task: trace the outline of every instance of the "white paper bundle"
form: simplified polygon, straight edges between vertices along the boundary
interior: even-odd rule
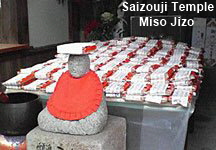
[[[131,79],[130,81],[133,83],[140,83],[148,81],[148,76],[147,78],[148,74],[149,73],[138,73],[140,74],[135,74]]]
[[[67,70],[68,72],[68,68],[64,68],[52,74],[50,78],[53,80],[58,81],[62,74],[66,72]]]
[[[116,66],[120,63],[118,61],[114,61],[116,62],[115,64],[112,60],[112,63],[110,62],[101,67],[100,66],[100,70],[106,71],[110,70],[114,70],[118,68]]]
[[[161,104],[163,100],[163,96],[159,96],[155,95],[157,96],[150,95],[146,95],[145,98],[146,103],[147,102],[158,103],[156,104]]]
[[[31,91],[37,91],[39,87],[39,85],[40,85],[46,82],[48,80],[37,80],[27,85],[22,87],[24,90]]]
[[[46,87],[45,92],[48,93],[53,93],[57,83],[56,81],[55,83],[53,83],[50,85]]]
[[[133,70],[133,68],[135,65],[136,64],[126,63],[124,64],[117,69],[119,70],[128,72],[132,72]]]
[[[155,64],[155,62],[149,62],[137,68],[136,71],[138,73],[148,73],[150,70],[151,66]]]
[[[91,62],[90,66],[91,70],[95,70],[100,69],[96,66],[103,64],[103,65],[106,64],[110,59],[111,61],[111,57],[100,57],[93,62]]]
[[[87,43],[83,43],[79,42],[81,43],[72,43],[60,45],[57,46],[57,53],[70,54],[79,55],[84,54],[88,54],[89,52],[85,50],[88,47],[96,46],[95,47],[93,50],[95,50],[97,48],[95,43],[85,42]]]
[[[101,82],[103,81],[103,76],[108,72],[106,71],[96,71],[96,73],[98,76]]]
[[[94,64],[99,64],[104,63],[105,64],[109,59],[110,61],[111,57],[101,57],[97,58],[94,62],[91,63]]]
[[[136,41],[146,41],[150,38],[147,37],[135,37]]]
[[[117,81],[121,82],[124,81],[125,78],[129,72],[127,71],[117,70],[119,71],[117,71],[111,76],[109,78],[110,81]]]
[[[164,56],[168,54],[168,52],[172,49],[170,48],[164,47],[158,51],[155,55],[154,57],[157,57],[159,55],[160,56]]]
[[[191,94],[190,91],[180,90],[181,89],[177,89],[173,92],[172,99],[172,103],[173,105],[180,104],[185,107],[189,106],[188,105]]]
[[[112,82],[106,87],[105,92],[107,97],[121,97],[121,92],[122,88],[125,83],[123,82]]]
[[[163,95],[168,95],[167,91],[168,87],[168,84],[164,82],[162,83],[155,84],[151,87],[150,91],[150,95],[156,96],[158,95],[162,95],[165,96]]]
[[[202,53],[202,49],[201,48],[191,47],[191,50],[190,48],[189,53],[197,55],[200,55]]]
[[[122,58],[120,57],[125,58],[129,57],[131,56],[129,55],[133,53],[130,51],[122,51],[115,56],[113,57],[117,58],[115,57]]]
[[[96,52],[103,52],[107,50],[108,48],[108,46],[104,46],[102,47],[101,47],[97,49],[98,51]]]
[[[92,54],[90,54],[89,57],[91,61],[97,58],[98,55],[94,53]]]
[[[193,79],[193,76],[191,76],[192,70],[187,69],[183,68],[180,68],[176,74],[175,75],[174,80],[177,81],[183,81],[181,80],[185,81]]]
[[[186,60],[193,61],[200,61],[200,57],[199,59],[200,56],[196,54],[190,53],[189,54],[186,59]]]
[[[154,40],[153,39],[149,40],[146,44],[146,46],[157,46],[157,44],[159,40]]]
[[[178,42],[176,46],[176,48],[188,48],[188,44],[186,44],[188,43]]]
[[[142,63],[144,61],[145,57],[141,55],[136,55],[133,57],[129,59],[131,60],[129,61],[134,62],[138,64]]]
[[[19,74],[14,77],[10,79],[3,83],[5,86],[19,86],[19,81],[20,81],[24,78],[28,76],[30,74]]]
[[[134,101],[143,102],[145,100],[145,96],[139,95],[132,95],[126,94],[124,97],[125,100],[130,101]]]
[[[187,60],[186,65],[188,68],[198,69],[199,68],[201,64],[200,65],[198,61],[188,61]]]
[[[170,58],[166,65],[169,66],[180,65],[182,63],[181,58],[182,57],[175,57],[177,56],[173,57],[175,56],[171,57]]]
[[[50,65],[47,65],[47,66],[40,70],[35,73],[35,77],[39,79],[48,79],[51,74],[50,75],[51,71],[52,71],[57,68],[63,67],[63,63],[54,63]]]
[[[148,82],[135,82],[137,83],[132,83],[130,87],[127,89],[126,93],[129,95],[144,95],[144,88],[147,86]]]
[[[21,88],[21,86],[6,86],[8,90],[9,89],[20,90]]]
[[[172,40],[161,40],[161,42],[165,45],[174,45],[175,42]]]
[[[146,46],[142,48],[137,50],[136,54],[142,55],[146,56],[153,47],[154,49],[154,46]]]
[[[172,67],[165,66],[167,67],[163,66],[165,67],[160,67],[153,72],[150,76],[151,80],[165,80],[169,77],[168,72],[171,68]]]

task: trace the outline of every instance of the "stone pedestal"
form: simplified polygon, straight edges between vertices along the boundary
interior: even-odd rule
[[[124,118],[120,117],[113,116],[109,116],[108,119],[107,125],[101,133],[93,135],[87,136],[80,136],[65,134],[63,134],[48,132],[42,130],[37,127],[31,131],[27,134],[27,149],[30,150],[126,150],[126,121]]]

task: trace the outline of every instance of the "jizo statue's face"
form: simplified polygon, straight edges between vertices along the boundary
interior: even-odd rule
[[[73,77],[79,78],[86,74],[90,69],[90,59],[88,55],[70,55],[68,63],[68,67],[70,72]]]

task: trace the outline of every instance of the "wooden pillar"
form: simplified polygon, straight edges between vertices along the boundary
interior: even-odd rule
[[[29,42],[28,25],[28,17],[27,4],[27,0],[1,0],[0,17],[0,43],[11,43],[18,44],[16,43],[22,44],[27,43]]]

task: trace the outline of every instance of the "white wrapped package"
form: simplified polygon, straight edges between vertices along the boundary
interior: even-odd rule
[[[130,81],[133,83],[145,82],[148,81],[148,73],[138,73],[140,74],[135,74],[131,79]]]
[[[164,82],[163,82],[161,83],[160,83],[152,85],[151,89],[150,90],[150,95],[154,96],[161,95],[169,95],[169,93],[167,93],[168,85],[170,85]]]
[[[190,48],[189,53],[197,55],[203,54],[202,53],[203,50],[200,48],[191,47],[191,50]]]
[[[145,97],[145,101],[148,102],[150,102],[160,104],[163,102],[163,96],[156,96],[150,95],[146,95]]]
[[[119,63],[117,60],[116,63],[112,62],[113,63],[110,62],[101,67],[100,66],[100,70],[106,71],[111,70],[116,70],[117,68],[117,66]]]
[[[125,83],[123,82],[113,82],[109,83],[109,85],[105,88],[105,92],[107,97],[116,97],[120,98],[121,97],[121,93],[123,89],[123,87]]]
[[[69,57],[69,54],[56,54],[55,57],[59,59],[63,59],[62,60],[67,62]]]
[[[133,50],[140,48],[140,45],[138,43],[134,42],[133,42],[129,44],[128,48],[135,49]]]
[[[144,89],[147,85],[148,84],[150,83],[146,82],[135,82],[137,83],[132,83],[130,87],[127,89],[126,93],[129,95],[144,95],[145,92],[143,91],[146,89]]]
[[[96,53],[92,53],[94,54],[89,55],[90,60],[92,61],[96,59],[98,55]]]
[[[147,37],[135,37],[135,40],[138,41],[148,41],[149,38]]]
[[[174,56],[170,57],[170,58],[166,65],[169,66],[180,65],[181,63],[181,57],[177,56]]]
[[[136,69],[136,72],[139,73],[148,73],[150,70],[151,66],[155,64],[155,62],[147,62],[146,64],[142,65]]]
[[[180,104],[185,107],[187,107],[192,98],[192,95],[190,91],[187,91],[179,89],[175,89],[175,90],[172,95],[172,103],[173,105]]]
[[[108,47],[107,51],[112,52],[117,51],[115,52],[119,52],[122,51],[124,48],[122,46],[113,46],[109,48]]]
[[[127,58],[128,57],[129,58],[135,55],[136,54],[130,51],[122,51],[115,56],[113,57],[117,58],[115,57],[122,58],[120,57]]]
[[[188,48],[188,44],[186,44],[188,43],[178,42],[176,46],[176,48]]]
[[[119,70],[128,72],[132,72],[134,67],[137,66],[135,64],[127,63],[124,64],[117,69]]]
[[[119,65],[126,59],[123,58],[117,58],[119,59],[114,59],[108,62],[106,62],[108,63],[100,67],[100,70],[106,71],[111,70],[116,70]]]
[[[61,68],[63,67],[63,63],[54,63],[50,65],[48,65],[42,69],[38,71],[35,73],[35,77],[39,79],[48,79],[52,73],[53,71],[53,73],[57,71]]]
[[[147,55],[152,48],[154,48],[154,46],[146,46],[142,48],[137,50],[136,54],[147,56]]]
[[[150,76],[151,80],[165,80],[169,79],[169,77],[173,74],[169,74],[169,72],[172,68],[168,66],[163,66],[165,67],[160,67],[153,72]]]
[[[124,97],[125,100],[130,101],[144,102],[145,98],[145,96],[139,95],[132,95],[126,94]]]
[[[9,89],[20,90],[21,88],[21,86],[6,86],[8,90]]]
[[[175,42],[172,40],[161,40],[161,42],[165,45],[172,45],[170,46],[174,45]]]
[[[80,43],[73,43],[58,45],[57,48],[57,53],[70,54],[80,55],[81,54],[87,54],[90,52],[85,48],[89,47],[92,47],[93,49],[91,50],[95,50],[97,48],[95,43],[87,42],[83,43],[79,42]]]
[[[174,87],[179,90],[184,91],[192,92],[196,89],[193,88],[195,87],[191,85],[187,86],[180,86],[182,85]]]
[[[56,86],[57,82],[55,82],[50,85],[46,87],[45,92],[48,93],[53,93]]]
[[[129,44],[130,41],[126,40],[118,40],[116,44],[123,47]]]
[[[191,61],[200,61],[200,57],[199,59],[200,56],[196,54],[190,53],[189,54],[186,59],[186,60]]]
[[[106,71],[96,71],[96,73],[98,76],[101,82],[103,81],[103,79],[104,75],[108,72]]]
[[[91,70],[97,70],[102,66],[112,59],[111,57],[99,57],[99,58],[92,62],[91,62],[90,66]]]
[[[172,48],[166,47],[164,47],[158,51],[154,56],[155,57],[162,56],[166,56],[171,49]]]
[[[111,76],[109,78],[110,81],[117,81],[122,82],[124,79],[125,81],[125,79],[129,72],[127,71],[117,70],[119,71],[117,71]]]
[[[186,61],[186,64],[187,68],[199,69],[201,67],[201,63],[200,65],[198,61]]]
[[[125,41],[130,41],[134,38],[132,37],[123,37],[122,40]]]
[[[19,74],[14,77],[10,79],[3,83],[5,86],[19,86],[20,85],[19,82],[20,81],[24,78],[25,78],[30,74]]]
[[[112,57],[118,54],[120,52],[116,51],[107,51],[109,50],[105,51],[101,53],[100,54],[101,57]]]
[[[53,80],[58,81],[61,76],[64,72],[68,71],[68,68],[64,68],[62,69],[61,69],[58,71],[52,74],[50,78]]]
[[[192,69],[180,68],[176,74],[175,73],[174,80],[177,81],[185,81],[193,79],[195,79],[195,77],[192,73]]]
[[[193,84],[193,82],[189,80],[180,80],[178,81],[173,81],[172,83],[175,87],[180,86],[188,86]]]
[[[160,40],[154,40],[153,39],[149,40],[146,44],[146,46],[157,46],[157,45],[159,41]]]
[[[145,59],[145,57],[141,55],[135,55],[134,57],[130,58],[130,61],[133,62],[138,63],[136,64],[142,63]]]
[[[110,61],[111,57],[101,57],[97,58],[94,62],[93,60],[92,64],[97,64],[106,63],[109,59]]]
[[[24,90],[31,91],[37,91],[38,90],[40,85],[48,81],[46,80],[37,80],[27,85],[22,87]]]
[[[108,48],[108,46],[105,46],[101,47],[97,49],[99,52],[103,52],[107,50]]]
[[[175,47],[174,52],[172,57],[180,57],[185,53],[186,49],[184,48],[176,48]]]

